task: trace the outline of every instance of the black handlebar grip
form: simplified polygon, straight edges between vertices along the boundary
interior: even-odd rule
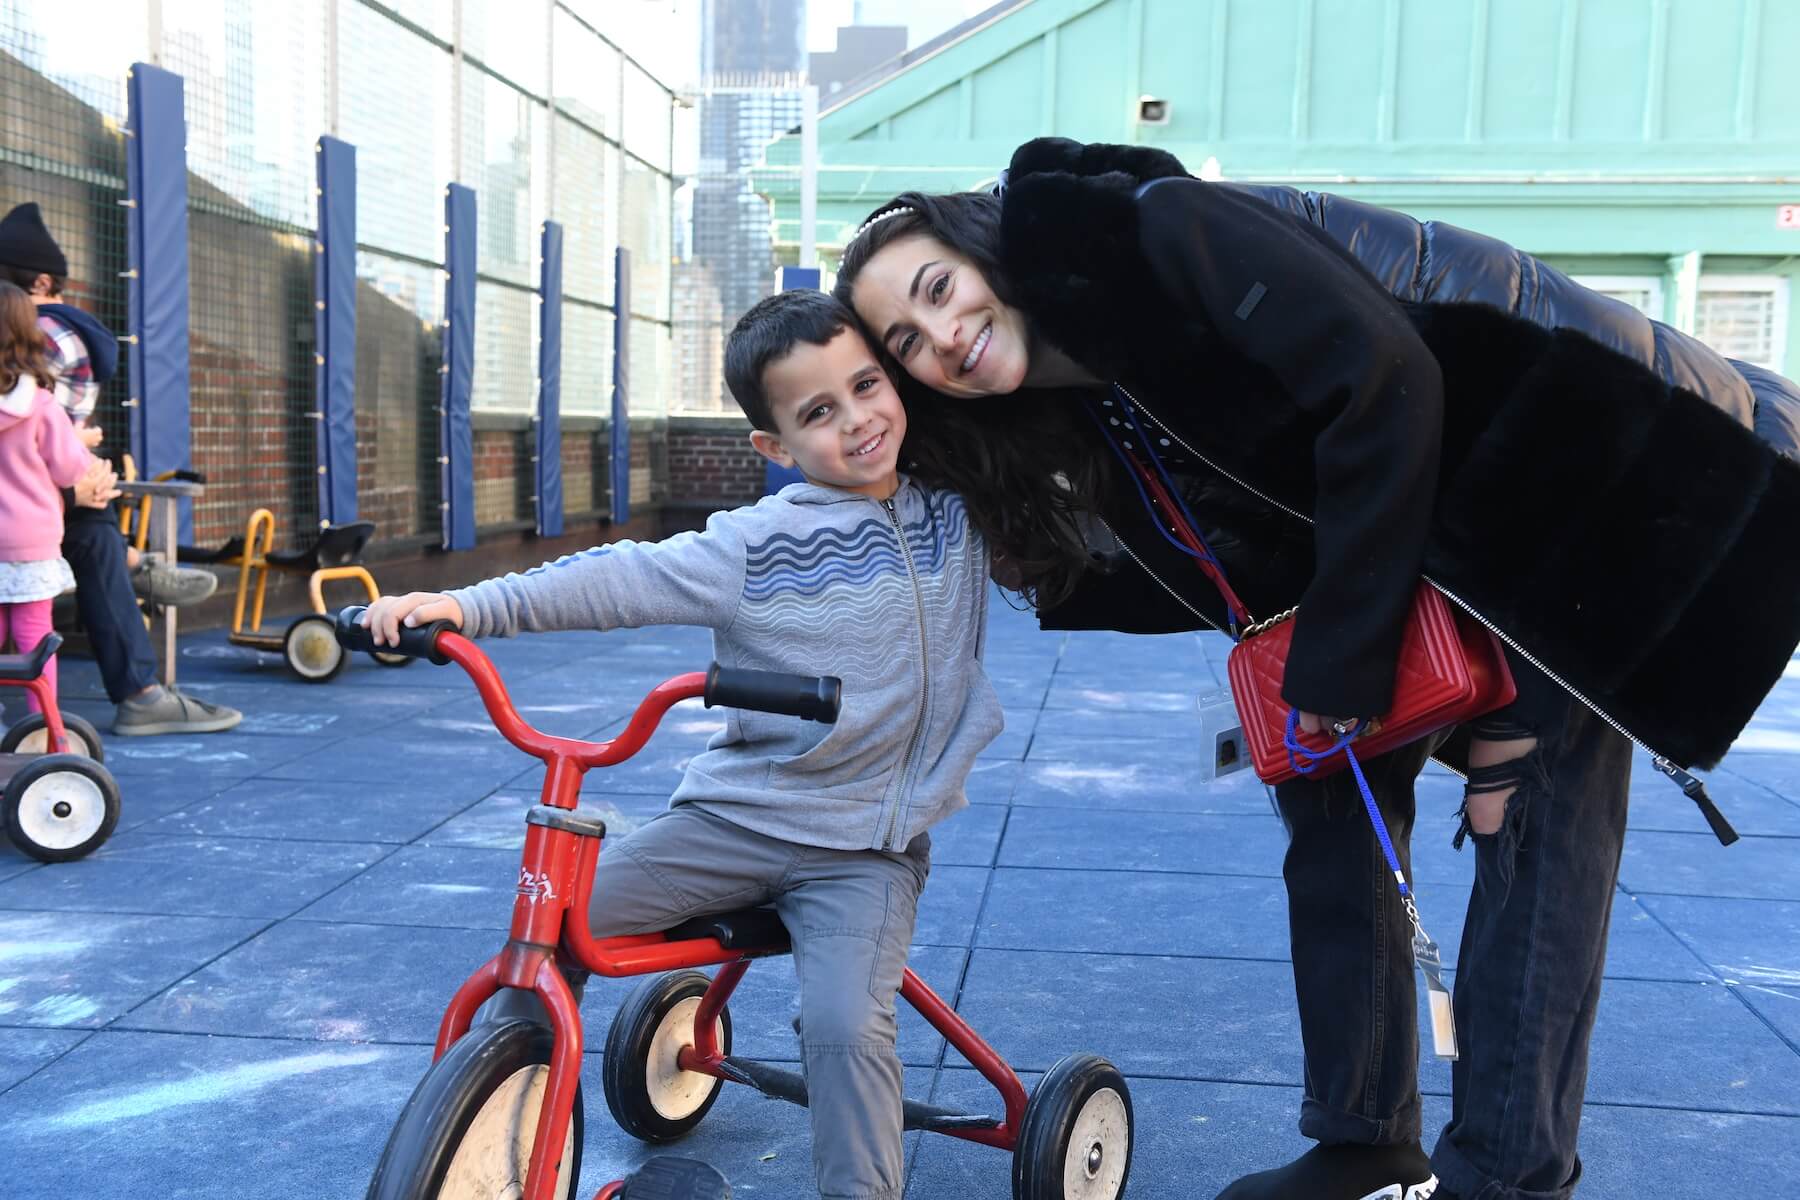
[[[441,620],[419,627],[400,626],[398,644],[377,646],[370,630],[360,623],[368,607],[359,605],[347,607],[339,612],[335,622],[335,631],[338,642],[347,650],[374,653],[398,654],[427,660],[437,665],[446,665],[450,660],[436,649],[437,636],[443,631],[456,631],[456,624],[447,620]]]
[[[841,701],[842,686],[840,678],[795,675],[724,668],[715,663],[708,670],[704,699],[706,707],[723,706],[793,716],[822,723],[836,723]]]

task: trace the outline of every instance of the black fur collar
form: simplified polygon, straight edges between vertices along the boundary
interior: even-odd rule
[[[1102,378],[1132,379],[1144,346],[1160,344],[1151,338],[1182,332],[1174,315],[1162,300],[1140,249],[1135,191],[1151,179],[1187,175],[1179,162],[1166,152],[1149,147],[1084,144],[1056,137],[1025,142],[1012,157],[1003,194],[1000,261],[1015,302],[1033,318],[1042,336]]]

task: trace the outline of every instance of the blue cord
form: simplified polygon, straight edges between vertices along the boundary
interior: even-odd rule
[[[1358,786],[1363,802],[1388,865],[1395,876],[1402,896],[1410,896],[1410,889],[1398,860],[1387,826],[1378,808],[1351,743],[1360,732],[1365,722],[1359,721],[1333,745],[1325,750],[1314,751],[1300,742],[1298,736],[1298,712],[1290,709],[1287,720],[1284,742],[1292,768],[1301,775],[1309,774],[1319,763],[1340,751],[1344,753]]]

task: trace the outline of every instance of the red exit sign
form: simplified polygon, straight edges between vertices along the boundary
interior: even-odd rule
[[[1779,205],[1777,212],[1777,228],[1800,230],[1800,204]]]

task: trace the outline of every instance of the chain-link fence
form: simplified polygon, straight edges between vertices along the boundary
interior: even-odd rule
[[[605,496],[604,453],[595,450],[595,426],[610,412],[615,321],[630,322],[633,417],[666,415],[673,395],[670,241],[675,96],[604,37],[605,0],[285,0],[0,0],[0,212],[35,199],[71,262],[67,298],[125,333],[125,80],[132,61],[152,61],[184,79],[189,207],[192,463],[208,480],[195,514],[196,541],[221,542],[259,505],[273,508],[287,545],[317,529],[314,366],[315,141],[330,132],[358,148],[356,392],[359,508],[386,539],[434,540],[438,525],[437,410],[442,359],[444,186],[455,179],[475,189],[478,201],[475,408],[478,519],[491,526],[531,515],[529,418],[536,404],[539,234],[545,218],[565,224],[565,510],[572,516],[594,511]],[[125,445],[126,372],[103,389],[99,416],[114,451]],[[614,313],[614,248],[634,255],[630,313]]]

